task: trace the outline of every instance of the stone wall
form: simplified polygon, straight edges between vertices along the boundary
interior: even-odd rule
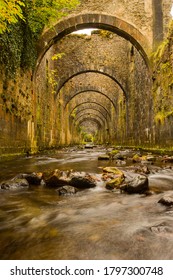
[[[173,146],[173,131],[172,127],[173,115],[173,60],[173,23],[170,27],[170,30],[166,40],[165,39],[159,47],[157,51],[153,55],[153,69],[154,67],[153,76],[153,97],[154,119],[154,131],[155,141],[156,145],[164,147]]]
[[[0,82],[0,155],[7,154],[18,154],[25,153],[33,147],[34,149],[34,129],[32,124],[34,109],[34,97],[32,85],[32,73],[30,72],[23,73],[19,71],[14,79],[7,79],[4,74],[4,72],[1,68],[1,76],[2,78]]]
[[[104,131],[109,130],[109,141],[121,144],[132,144],[151,143],[152,136],[151,135],[151,83],[149,70],[141,56],[130,43],[110,32],[104,31],[93,32],[92,36],[78,35],[70,35],[65,37],[51,48],[51,52],[55,54],[62,54],[61,58],[54,61],[54,68],[57,74],[56,80],[57,84],[56,88],[59,102],[62,106],[60,119],[63,126],[60,130],[60,144],[65,143],[72,143],[72,131],[75,128],[70,128],[69,117],[69,112],[78,104],[78,98],[82,103],[93,99],[98,95],[99,102],[105,105],[104,94],[113,104],[110,108],[111,116],[111,120],[108,120],[109,128],[105,128]],[[44,69],[43,63],[39,69]],[[59,94],[58,89],[61,89]]]
[[[19,69],[15,78],[11,79],[5,77],[3,69],[1,66],[0,95],[0,154],[17,154],[33,152],[43,149],[61,145],[78,143],[81,139],[79,132],[79,122],[69,116],[77,105],[77,109],[73,115],[77,114],[82,103],[94,103],[93,109],[97,115],[97,121],[93,116],[81,119],[82,126],[92,125],[99,130],[98,136],[99,142],[108,142],[116,144],[135,145],[144,145],[173,146],[173,134],[172,123],[173,117],[172,108],[173,104],[172,57],[172,30],[153,57],[153,65],[148,64],[148,46],[151,52],[153,44],[155,48],[161,39],[166,38],[170,17],[171,0],[134,0],[98,1],[82,0],[80,5],[64,19],[56,25],[54,30],[45,30],[38,45],[38,49],[47,53],[41,52],[34,73],[28,72]],[[92,36],[65,35],[77,28],[83,28],[90,27],[90,25],[104,29],[108,27],[109,31],[103,30],[93,32]],[[104,122],[99,121],[103,116],[103,111],[106,119]],[[153,95],[151,91],[152,83],[151,78],[153,78]],[[116,32],[124,38],[115,34]],[[100,111],[101,106],[105,107]]]

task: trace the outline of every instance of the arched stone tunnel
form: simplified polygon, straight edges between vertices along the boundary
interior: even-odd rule
[[[37,46],[38,54],[36,65],[32,73],[22,74],[19,82],[16,86],[12,84],[9,93],[14,95],[15,102],[22,104],[23,112],[16,111],[16,115],[11,115],[2,112],[4,123],[2,130],[3,140],[8,139],[10,152],[15,145],[16,150],[29,148],[33,151],[46,148],[79,143],[83,140],[87,133],[91,134],[97,143],[108,143],[118,145],[147,145],[154,146],[158,138],[160,142],[160,135],[154,121],[154,110],[152,90],[153,82],[153,71],[151,63],[151,55],[161,41],[167,36],[168,24],[170,20],[171,0],[151,0],[129,1],[123,0],[109,1],[100,0],[93,1],[81,0],[79,5],[60,21],[55,22],[53,27],[44,29]],[[87,29],[93,28],[91,35],[75,34],[74,31]],[[23,144],[19,145],[19,135],[22,135]],[[28,82],[24,86],[23,78]],[[17,92],[12,92],[15,87]],[[16,119],[20,116],[20,122]],[[10,138],[13,133],[13,140]]]
[[[49,144],[73,144],[81,141],[81,129],[80,125],[82,120],[86,120],[82,124],[82,129],[89,130],[87,126],[93,124],[100,132],[94,134],[99,136],[98,142],[106,142],[120,144],[146,144],[154,141],[152,106],[152,98],[151,93],[152,85],[149,55],[156,45],[159,39],[163,40],[167,17],[165,6],[160,6],[154,1],[140,1],[140,3],[132,1],[128,5],[122,1],[118,1],[116,6],[109,5],[100,12],[100,3],[94,3],[94,13],[89,2],[91,9],[86,12],[83,7],[85,1],[80,4],[75,13],[73,13],[63,20],[54,25],[54,29],[46,31],[41,38],[38,46],[39,54],[37,66],[34,77],[37,87],[37,96],[42,117],[44,117],[40,131],[42,131],[42,136],[41,143]],[[45,113],[45,108],[40,99],[40,97],[44,91],[54,96],[50,98],[50,114],[54,113],[53,122],[50,126],[49,112],[49,108]],[[74,31],[86,28],[93,28],[98,30],[92,32],[91,36],[71,34]],[[51,132],[51,141],[47,143],[44,135],[50,133],[45,131],[45,127],[52,127]],[[60,53],[61,59],[50,60]],[[108,114],[101,110],[101,106],[105,108],[110,113]],[[83,103],[87,104],[83,110],[79,108]],[[158,19],[162,28],[158,28]],[[94,102],[94,108],[91,107],[91,102]],[[135,13],[134,4],[138,12],[139,13]],[[47,76],[51,76],[51,84]],[[162,30],[162,35],[157,36]],[[97,119],[97,125],[93,122]],[[162,14],[162,18],[157,18]],[[88,123],[87,120],[93,120]]]
[[[92,119],[89,124],[95,124],[92,120],[96,119],[99,126],[97,124],[97,131],[93,130],[96,142],[101,143],[134,144],[140,144],[142,139],[147,142],[151,140],[152,135],[150,122],[152,121],[150,114],[149,107],[151,100],[151,81],[149,63],[145,56],[139,52],[131,42],[112,32],[100,29],[93,31],[90,36],[86,35],[69,34],[58,41],[56,39],[53,45],[49,48],[39,64],[36,76],[37,91],[38,97],[45,91],[51,96],[53,95],[50,107],[51,109],[53,105],[54,118],[60,120],[52,125],[52,131],[54,136],[55,144],[58,140],[61,144],[69,144],[80,143],[84,131],[88,131],[87,122],[82,122],[82,128],[80,125],[83,119],[88,120]],[[79,120],[79,106],[84,103],[88,105],[81,115]],[[45,104],[40,101],[40,110],[44,112],[45,108]],[[46,114],[41,113],[42,117],[45,115],[44,130],[47,125]],[[91,102],[96,103],[91,113]],[[53,60],[58,53],[62,58]],[[46,141],[43,133],[41,142]],[[107,110],[106,115],[103,111]],[[53,129],[57,126],[57,130]],[[103,108],[101,112],[100,107]]]

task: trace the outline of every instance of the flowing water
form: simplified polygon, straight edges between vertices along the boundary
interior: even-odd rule
[[[33,186],[28,189],[10,190],[0,190],[0,259],[55,259],[59,260],[64,259],[73,259],[77,260],[86,259],[173,259],[173,208],[161,205],[158,201],[163,195],[163,193],[159,193],[148,196],[135,194],[130,195],[116,191],[112,192],[105,189],[104,183],[98,183],[98,186],[92,189],[82,191],[72,196],[59,196],[56,190],[52,189],[48,189],[43,186]],[[58,151],[54,154],[17,159],[12,161],[0,162],[0,168],[1,172],[0,181],[13,177],[18,173],[43,171],[58,168],[62,170],[70,169],[95,173],[101,173],[100,165],[107,166],[108,162],[102,161],[98,161],[97,158],[101,151],[97,149],[92,150],[70,151],[63,150]],[[149,175],[149,180],[150,184],[161,188],[163,187],[164,193],[172,193],[173,185],[173,169],[160,169],[157,173]]]

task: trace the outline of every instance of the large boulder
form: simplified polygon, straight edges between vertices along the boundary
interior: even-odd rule
[[[144,193],[149,191],[149,189],[148,178],[146,176],[142,175],[138,175],[136,176],[130,181],[126,183],[121,186],[120,185],[120,190],[130,194],[139,193],[139,194]]]
[[[39,172],[41,173],[37,173],[33,172],[34,173],[24,174],[19,174],[13,179],[26,179],[30,186],[31,185],[40,185],[43,178],[43,173]]]
[[[57,169],[56,170],[49,172],[43,174],[43,178],[46,186],[49,187],[56,188],[60,188],[68,185],[79,189],[92,188],[96,186],[98,179],[96,176],[83,172],[62,171],[61,171]]]
[[[76,188],[81,189],[86,189],[96,187],[97,183],[97,180],[95,176],[90,174],[86,174],[84,175],[81,173],[75,175],[75,174],[71,176],[71,180],[69,181],[69,185],[70,185]]]
[[[57,169],[56,170],[49,172],[47,172],[43,173],[43,179],[45,183],[45,186],[53,188],[59,188],[65,185],[68,185],[70,180],[67,173],[64,174],[64,172]]]
[[[18,178],[2,182],[0,186],[1,189],[7,190],[11,190],[23,188],[28,188],[29,186],[29,184],[27,180],[25,179],[16,179]]]

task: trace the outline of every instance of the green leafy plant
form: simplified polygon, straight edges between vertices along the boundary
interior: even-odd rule
[[[14,76],[17,68],[21,67],[23,69],[33,69],[35,66],[37,55],[37,42],[44,28],[44,27],[48,27],[53,26],[53,23],[58,20],[63,16],[67,15],[70,10],[75,7],[80,2],[77,0],[24,0],[0,0],[0,64],[6,72],[6,76]],[[63,54],[59,54],[53,59],[58,59]]]
[[[23,13],[22,9],[25,5],[23,1],[15,0],[0,0],[0,34],[4,33],[7,29],[8,31],[8,25],[17,23],[19,19],[25,20],[24,19]]]

